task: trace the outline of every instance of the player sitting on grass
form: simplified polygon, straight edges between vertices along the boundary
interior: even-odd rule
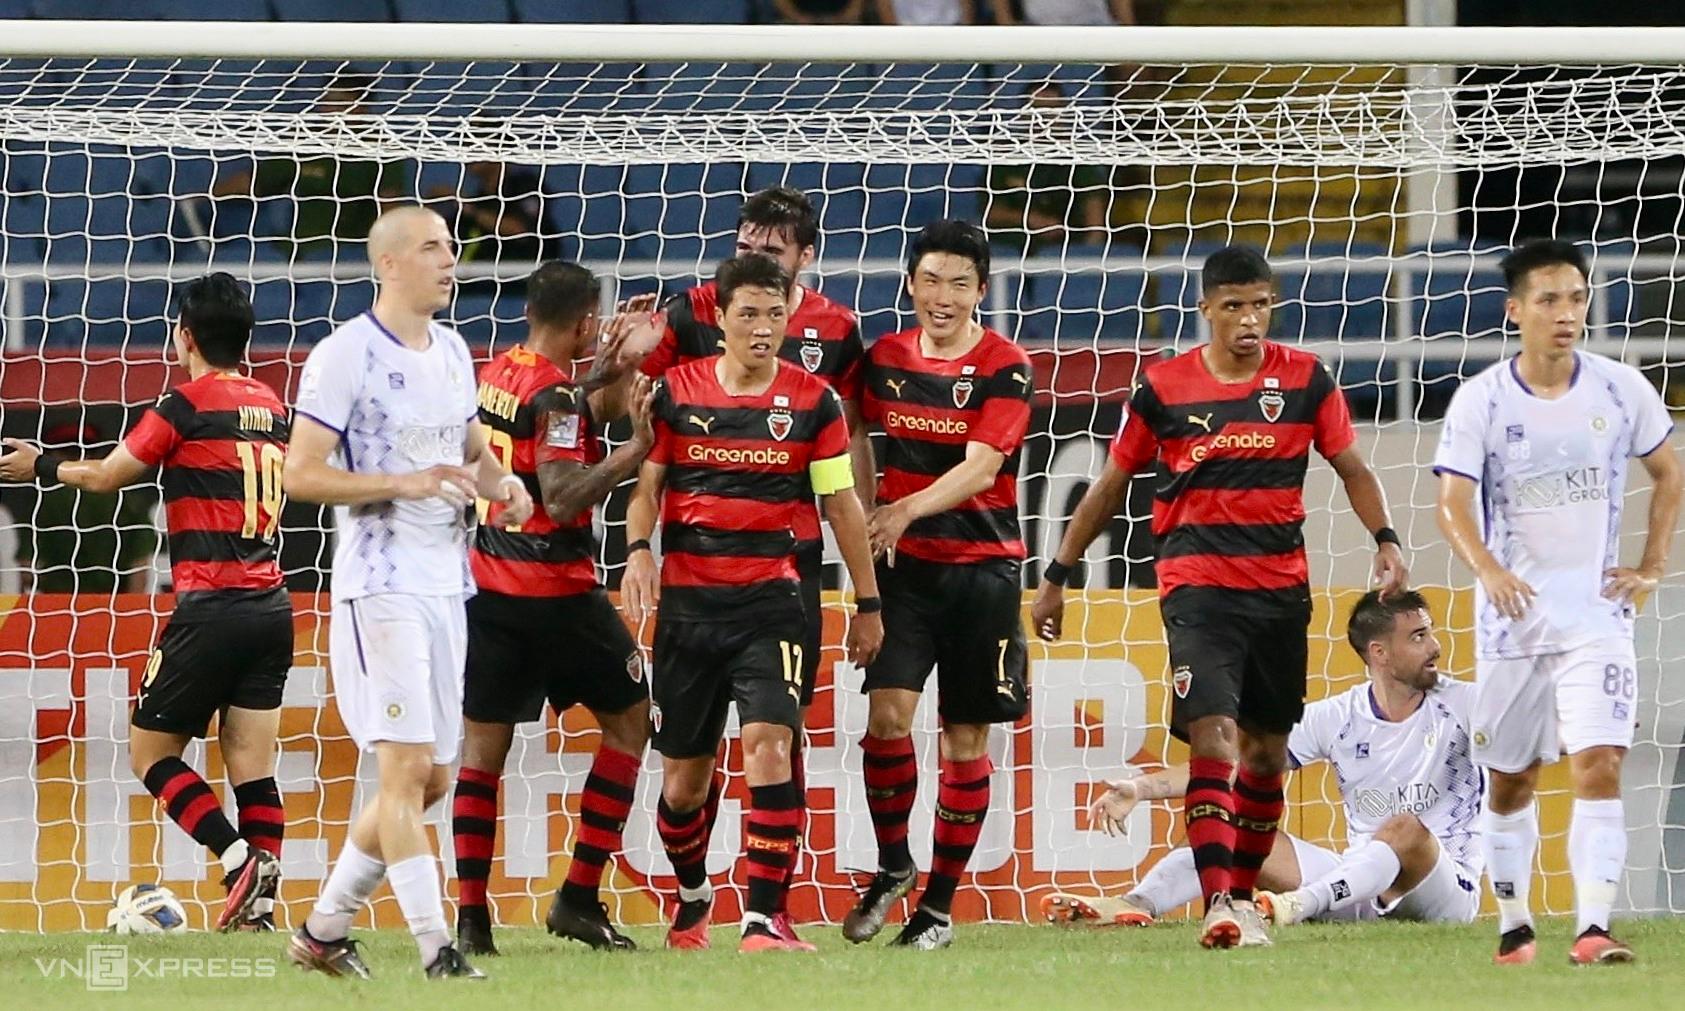
[[[1485,780],[1471,759],[1469,719],[1473,685],[1440,677],[1436,663],[1440,650],[1426,603],[1417,592],[1401,592],[1384,600],[1373,590],[1356,604],[1348,622],[1348,640],[1367,666],[1368,682],[1309,706],[1288,739],[1289,757],[1295,768],[1319,759],[1333,763],[1341,788],[1351,846],[1341,855],[1281,833],[1260,871],[1260,907],[1277,925],[1324,918],[1367,919],[1378,916],[1434,922],[1471,922],[1478,909],[1482,859],[1475,830]],[[1183,846],[1158,863],[1134,890],[1118,898],[1056,893],[1041,900],[1042,913],[1052,922],[1142,925],[1201,896],[1192,850]],[[1092,820],[1109,834],[1121,831],[1137,802],[1185,796],[1189,775],[1185,765],[1113,784],[1091,809]]]

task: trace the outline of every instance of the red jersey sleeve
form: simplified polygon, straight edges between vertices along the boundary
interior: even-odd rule
[[[1144,383],[1136,391],[1124,408],[1123,420],[1110,446],[1109,454],[1112,461],[1123,474],[1132,475],[1139,473],[1156,458],[1160,442],[1140,410],[1148,396],[1143,394]]]
[[[154,406],[146,411],[141,420],[125,437],[123,444],[131,455],[148,466],[156,466],[168,457],[183,440],[177,424],[181,417],[192,412],[192,407],[178,391],[170,391]]]
[[[532,399],[538,422],[535,437],[534,461],[537,466],[560,461],[588,465],[596,462],[594,447],[595,436],[589,415],[588,400],[578,388],[558,386],[542,391]]]
[[[1021,446],[1027,432],[1030,414],[1030,404],[1034,386],[1032,368],[1026,363],[1018,362],[1007,365],[991,376],[986,388],[986,398],[979,412],[977,423],[967,436],[968,441],[981,442],[1009,456]]]
[[[670,324],[664,331],[659,342],[642,361],[639,367],[643,373],[653,378],[658,378],[674,365],[678,363],[678,343],[676,334]]]
[[[1313,438],[1318,453],[1326,459],[1330,459],[1354,445],[1357,437],[1344,394],[1321,363],[1316,363],[1311,383],[1312,389],[1324,391],[1315,416]]]
[[[847,455],[849,451],[849,436],[838,391],[828,388],[822,392],[816,405],[818,425],[812,459],[825,460]]]
[[[843,400],[857,403],[861,401],[864,371],[865,351],[857,321],[844,339],[839,365],[839,370],[831,385]]]
[[[661,465],[671,464],[673,433],[671,418],[673,403],[668,385],[664,380],[658,381],[652,404],[652,426],[654,437],[653,445],[646,459]]]

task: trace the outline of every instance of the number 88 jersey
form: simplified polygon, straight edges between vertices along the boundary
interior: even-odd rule
[[[276,536],[283,500],[281,477],[289,430],[286,410],[272,389],[260,381],[231,372],[212,371],[167,393],[125,437],[124,448],[142,464],[160,466],[177,620],[213,605],[222,616],[245,600],[270,604],[283,583],[277,559]]]

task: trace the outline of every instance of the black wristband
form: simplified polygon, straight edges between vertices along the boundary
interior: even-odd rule
[[[1047,563],[1044,567],[1042,575],[1043,579],[1053,585],[1062,587],[1066,585],[1071,573],[1071,567],[1054,560]]]
[[[43,454],[38,456],[34,464],[34,472],[38,480],[44,485],[55,485],[59,483],[58,471],[62,461],[56,458]]]
[[[1374,532],[1373,537],[1377,547],[1386,544],[1391,544],[1395,546],[1402,547],[1401,542],[1395,530],[1389,527],[1384,527]]]
[[[862,615],[882,612],[882,597],[872,596],[870,597],[857,597],[855,601],[857,612]]]
[[[638,551],[652,551],[649,539],[639,539],[628,543],[626,551],[628,556]]]

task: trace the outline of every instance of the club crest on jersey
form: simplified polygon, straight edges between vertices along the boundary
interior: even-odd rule
[[[1273,423],[1279,419],[1283,412],[1285,405],[1285,398],[1279,390],[1271,389],[1266,389],[1259,394],[1259,406],[1266,421]]]
[[[975,385],[971,378],[965,377],[956,381],[952,389],[952,399],[956,408],[964,408],[970,400]]]
[[[1175,668],[1172,675],[1172,686],[1177,698],[1186,699],[1190,690],[1193,676],[1190,667],[1183,665]]]
[[[782,441],[786,439],[793,427],[793,416],[788,410],[773,410],[768,415],[768,426],[771,434],[775,440]]]
[[[800,349],[800,358],[802,365],[811,373],[816,373],[823,362],[823,356],[824,352],[822,344],[811,337],[814,332],[811,328],[806,332],[811,336],[803,344]]]

